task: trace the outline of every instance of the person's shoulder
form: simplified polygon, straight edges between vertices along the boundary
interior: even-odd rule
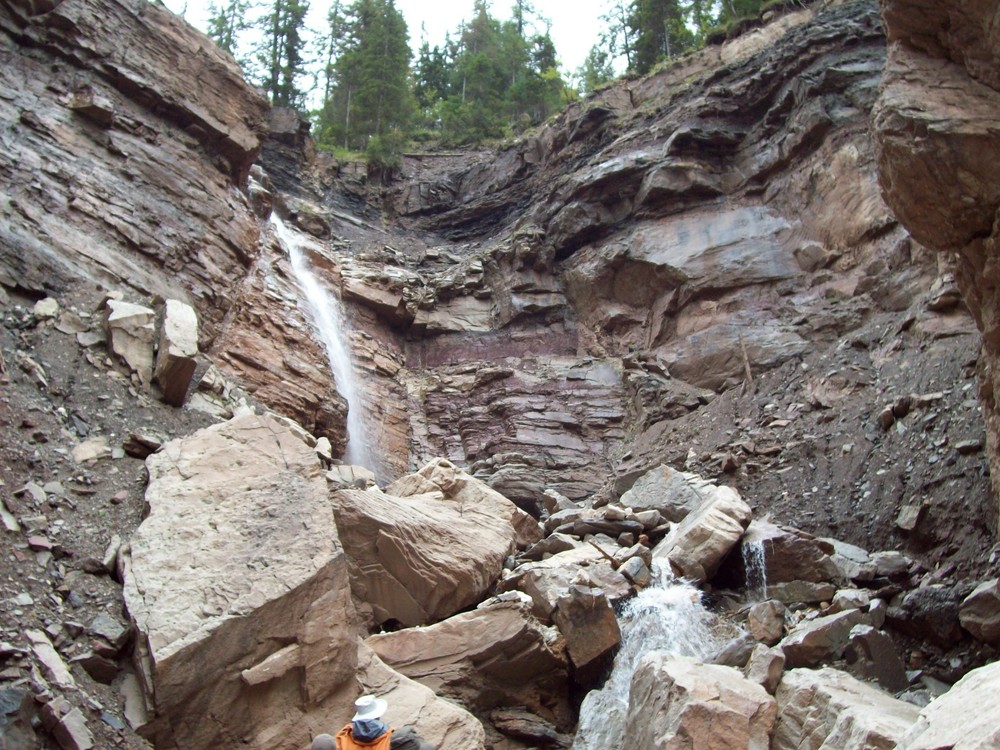
[[[420,737],[412,726],[404,726],[394,731],[390,742],[390,750],[434,750],[434,746],[427,742]]]

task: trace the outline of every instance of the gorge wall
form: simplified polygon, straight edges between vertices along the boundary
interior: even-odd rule
[[[875,134],[879,149],[879,175],[887,198],[895,214],[919,242],[957,258],[958,282],[982,333],[982,386],[980,394],[987,423],[994,483],[997,477],[1000,418],[998,414],[1000,337],[996,261],[1000,244],[1000,186],[990,165],[1000,156],[1000,8],[990,1],[949,4],[893,0],[885,4],[885,18],[890,45],[884,85],[875,112]]]
[[[973,327],[953,279],[969,275],[910,236],[881,198],[870,124],[887,51],[878,8],[870,2],[826,3],[786,12],[758,29],[665,66],[647,78],[618,83],[570,106],[545,126],[493,151],[407,154],[401,174],[387,187],[371,187],[355,166],[316,152],[300,119],[266,107],[228,58],[155,5],[64,3],[54,6],[8,4],[3,15],[7,121],[0,172],[6,185],[0,263],[6,283],[29,294],[84,295],[80,283],[191,302],[202,318],[202,354],[256,399],[330,438],[336,455],[346,447],[345,411],[283,252],[250,204],[276,205],[311,240],[310,263],[347,305],[367,427],[381,460],[376,473],[387,481],[437,455],[447,456],[536,514],[548,489],[574,499],[612,500],[645,470],[662,462],[684,464],[723,479],[810,530],[914,547],[971,563],[990,545],[996,517],[979,452],[955,455],[953,445],[979,440],[978,416],[968,389],[975,360]],[[888,404],[923,396],[919,430],[882,430],[877,417]],[[108,40],[112,23],[149,55],[117,57]],[[898,514],[914,507],[927,519],[923,531],[897,527]],[[240,191],[263,142],[261,186]],[[982,295],[969,294],[971,308],[982,319]],[[188,93],[190,78],[208,83]]]

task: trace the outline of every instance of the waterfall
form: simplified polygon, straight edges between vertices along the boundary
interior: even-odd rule
[[[608,680],[602,688],[588,693],[581,706],[579,726],[572,750],[624,750],[623,734],[628,711],[631,679],[640,658],[650,651],[663,651],[676,656],[686,656],[703,659],[713,654],[728,640],[721,622],[701,605],[701,592],[690,584],[672,579],[668,571],[656,569],[656,584],[643,590],[626,604],[620,618],[622,641]]]
[[[748,601],[758,602],[767,599],[766,565],[764,544],[763,540],[743,541],[741,549],[746,579],[746,597]]]
[[[348,403],[347,429],[348,441],[344,459],[346,463],[365,466],[373,470],[377,468],[368,448],[368,442],[363,422],[360,396],[352,365],[352,356],[347,342],[349,331],[339,300],[322,286],[310,268],[305,253],[305,238],[287,226],[277,215],[272,215],[272,221],[276,235],[287,253],[305,305],[325,350],[337,389]]]

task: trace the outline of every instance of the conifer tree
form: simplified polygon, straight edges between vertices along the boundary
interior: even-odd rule
[[[261,86],[268,94],[274,106],[296,107],[302,105],[304,96],[297,82],[304,71],[305,63],[303,29],[305,16],[308,10],[308,0],[273,0],[257,23],[263,35],[257,49],[257,60],[262,69]]]
[[[414,102],[409,79],[409,61],[411,56],[405,19],[395,6],[394,0],[355,0],[345,9],[342,26],[336,27],[331,22],[331,33],[341,31],[336,59],[332,64],[331,86],[320,116],[319,131],[321,143],[359,149],[370,149],[384,160],[384,154],[399,151],[413,116]]]
[[[249,0],[230,0],[222,4],[210,3],[207,35],[223,50],[236,57],[240,36],[248,27],[248,21],[247,16],[250,6]]]

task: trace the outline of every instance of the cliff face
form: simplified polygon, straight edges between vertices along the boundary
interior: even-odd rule
[[[987,0],[960,2],[887,0],[883,9],[891,47],[885,77],[875,113],[875,131],[879,149],[880,180],[887,200],[902,223],[926,246],[958,257],[958,277],[964,296],[982,333],[981,389],[995,485],[999,476],[1000,414],[997,407],[1000,396],[1000,291],[998,287],[997,257],[1000,252],[1000,185],[994,167],[1000,157],[1000,7]]]
[[[188,300],[198,309],[210,341],[233,302],[233,286],[244,277],[256,254],[258,229],[239,190],[257,156],[266,127],[267,103],[244,82],[235,63],[166,9],[140,0],[33,2],[13,0],[0,5],[0,101],[4,126],[0,134],[0,276],[5,284],[35,294],[65,294],[81,282]]]
[[[373,193],[347,165],[338,170],[281,146],[268,154],[293,222],[322,241],[312,258],[353,311],[359,371],[367,385],[366,414],[390,475],[437,454],[464,464],[526,508],[537,509],[549,488],[575,499],[615,497],[643,470],[664,460],[722,474],[766,506],[817,532],[888,544],[902,541],[893,521],[908,506],[930,513],[932,533],[902,534],[911,545],[972,558],[990,532],[982,523],[989,493],[979,467],[956,467],[945,446],[977,438],[976,416],[961,385],[971,374],[973,327],[954,286],[952,267],[929,253],[900,226],[881,197],[869,124],[887,52],[879,12],[871,2],[831,3],[792,12],[738,39],[678,61],[644,80],[621,83],[579,103],[530,136],[493,152],[409,155],[397,181]],[[926,432],[880,428],[877,414],[896,401],[941,393],[934,409],[959,410],[962,416]],[[935,488],[946,484],[949,499],[939,502]]]
[[[83,293],[79,280],[144,296],[172,296],[192,302],[203,321],[202,352],[262,402],[330,439],[338,456],[346,445],[345,412],[283,253],[266,224],[253,216],[245,178],[268,128],[272,138],[259,157],[272,182],[270,197],[310,241],[309,262],[347,306],[364,418],[386,480],[434,456],[446,455],[535,513],[550,489],[574,499],[611,500],[645,469],[665,461],[723,477],[808,529],[831,534],[847,523],[855,540],[929,547],[939,555],[982,546],[995,517],[974,450],[958,465],[948,446],[979,439],[967,388],[975,339],[948,262],[922,249],[932,238],[919,227],[946,195],[906,215],[912,238],[880,196],[870,122],[887,52],[879,12],[871,2],[830,2],[788,12],[746,35],[674,62],[646,79],[621,82],[573,106],[528,136],[492,151],[410,154],[392,185],[372,188],[356,168],[315,152],[298,118],[272,111],[240,78],[234,63],[166,12],[141,2],[65,3],[6,2],[0,15],[4,112],[0,261],[4,284],[35,296]],[[879,426],[880,411],[912,396],[927,407],[921,418],[960,413],[917,430]],[[930,517],[930,533],[899,532],[894,519],[911,505]],[[990,76],[982,45],[962,44],[977,76]],[[984,297],[968,284],[969,305],[984,320]],[[985,212],[969,209],[973,235],[986,230]],[[901,174],[887,194],[920,182]],[[117,55],[122,39],[144,54]],[[956,174],[982,174],[975,159]]]

